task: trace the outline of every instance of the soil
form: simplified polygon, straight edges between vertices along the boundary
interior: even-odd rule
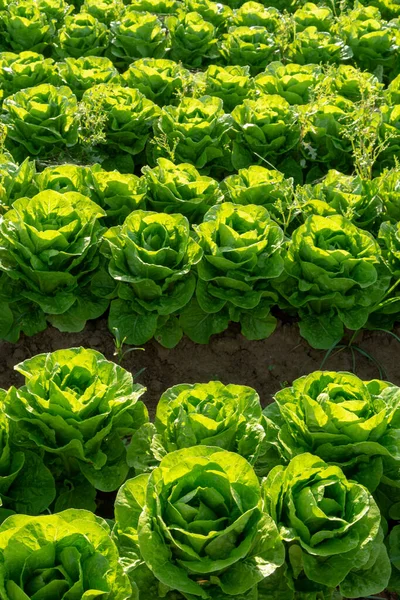
[[[261,341],[248,341],[240,333],[239,329],[234,325],[224,333],[211,339],[209,345],[198,345],[184,338],[175,349],[165,349],[154,340],[144,345],[144,351],[129,352],[125,355],[122,366],[138,376],[135,380],[148,387],[144,399],[152,416],[159,398],[167,388],[179,383],[207,382],[214,379],[220,380],[224,383],[235,383],[254,387],[260,395],[263,406],[270,402],[274,393],[297,378],[320,368],[327,351],[314,350],[301,338],[296,324],[285,323],[279,325],[276,331],[269,339]],[[13,370],[14,365],[34,355],[63,348],[82,346],[93,348],[101,352],[110,360],[116,360],[113,337],[108,331],[106,319],[90,322],[83,332],[66,334],[51,328],[32,338],[22,337],[18,344],[0,343],[0,387],[7,388],[11,385],[21,385],[23,378]],[[384,378],[400,387],[400,342],[387,332],[362,332],[355,342],[357,349],[353,349],[353,354],[348,348],[331,353],[324,364],[323,369],[353,371],[363,379]]]

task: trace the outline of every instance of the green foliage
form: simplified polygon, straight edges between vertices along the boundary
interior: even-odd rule
[[[115,290],[114,294],[118,299],[112,301],[110,310],[109,323],[110,330],[117,329],[128,344],[140,345],[154,337],[165,347],[174,347],[182,337],[182,331],[175,314],[189,302],[193,295],[196,283],[192,268],[202,257],[201,247],[191,238],[189,222],[183,215],[177,214],[169,215],[137,210],[131,213],[122,226],[109,229],[104,237],[105,243],[101,251],[109,258],[108,271],[113,281],[108,285],[112,289],[113,282]],[[100,285],[99,293],[103,293],[103,285]]]
[[[136,88],[150,100],[151,100],[161,107],[167,105],[178,104],[180,95],[183,95],[190,83],[192,76],[190,72],[171,60],[161,59],[145,58],[134,61],[121,77],[121,83],[131,88]]]
[[[315,65],[299,65],[290,63],[285,65],[280,62],[272,62],[267,66],[266,70],[255,77],[254,81],[255,89],[263,94],[276,95],[282,96],[290,105],[300,105],[309,103],[313,93],[317,84],[322,78],[322,71],[320,67]]]
[[[66,510],[56,515],[29,517],[21,515],[10,516],[0,527],[0,549],[2,556],[0,571],[0,588],[4,599],[10,600],[17,597],[29,599],[73,597],[86,598],[100,596],[109,600],[127,600],[133,597],[130,583],[120,564],[118,551],[110,536],[110,530],[105,520],[85,510]]]
[[[265,511],[260,485],[252,468],[246,460],[238,455],[215,447],[199,446],[170,453],[150,475],[141,475],[128,481],[119,491],[116,502],[116,531],[121,554],[132,579],[146,597],[157,598],[162,591],[179,591],[184,597],[194,599],[241,598],[257,598],[256,587],[259,582],[273,574],[284,561],[284,549],[275,524]]]
[[[255,100],[246,100],[232,111],[235,131],[232,158],[233,166],[237,169],[245,168],[255,163],[263,162],[266,167],[276,163],[278,156],[289,152],[298,144],[300,137],[300,129],[296,121],[296,114],[287,101],[278,95],[268,95],[264,94]]]
[[[190,223],[201,223],[205,214],[210,207],[222,201],[223,197],[216,180],[209,177],[200,175],[196,168],[189,164],[175,165],[167,159],[160,158],[156,167],[152,169],[146,166],[142,169],[147,185],[147,200],[149,207],[158,212],[166,214],[179,213],[187,217]]]
[[[81,100],[84,92],[97,84],[119,83],[119,73],[110,60],[104,57],[94,56],[77,58],[67,57],[63,62],[59,62],[56,66],[58,75],[64,85],[69,87],[79,100]]]
[[[26,51],[18,54],[6,52],[0,54],[0,86],[2,89],[5,97],[9,96],[23,89],[33,87],[45,83],[54,83],[56,80],[56,71],[54,61],[49,58],[45,59],[44,56],[35,52]]]
[[[19,166],[10,160],[2,160],[0,156],[0,204],[1,214],[9,209],[14,201],[19,198],[32,195],[36,192],[36,186],[34,182],[35,170],[35,164],[27,159]]]
[[[244,99],[250,96],[253,90],[253,85],[249,75],[249,67],[233,66],[228,66],[224,67],[216,65],[210,65],[206,71],[201,75],[197,77],[195,90],[196,94],[200,89],[200,95],[208,95],[221,98],[224,104],[224,109],[228,112],[232,111],[237,105],[242,103]]]
[[[185,67],[197,68],[205,64],[218,57],[216,31],[213,24],[203,19],[199,13],[193,12],[178,12],[177,16],[168,17],[166,23],[170,33],[171,39],[171,47],[170,56],[173,60],[182,62]]]
[[[7,3],[6,9],[1,16],[2,29],[4,30],[4,39],[0,43],[0,48],[5,42],[13,52],[29,51],[40,53],[47,49],[51,42],[56,30],[54,22],[48,19],[45,13],[41,11],[38,5],[30,0],[19,0],[21,1]]]
[[[115,491],[126,479],[130,471],[126,458],[126,440],[148,419],[146,407],[139,399],[145,390],[141,385],[133,384],[132,375],[119,366],[106,360],[98,351],[74,348],[36,356],[21,363],[16,368],[25,378],[25,385],[19,388],[11,387],[4,396],[4,410],[13,427],[13,438],[17,449],[34,451],[43,456],[44,462],[54,475],[57,488],[56,510],[71,507],[93,508],[94,490]]]
[[[278,466],[272,469],[263,484],[267,509],[279,527],[280,535],[288,546],[287,559],[289,587],[300,593],[324,592],[339,586],[342,594],[348,598],[357,598],[361,592],[364,596],[380,592],[388,583],[391,569],[380,526],[381,519],[378,507],[366,488],[346,478],[341,469],[335,466],[329,466],[320,459],[310,454],[301,454],[291,460],[287,467]]]
[[[262,411],[258,394],[252,388],[235,385],[224,386],[221,382],[213,381],[206,384],[180,384],[168,389],[159,400],[154,424],[145,424],[134,435],[127,452],[128,462],[139,474],[157,466],[165,455],[173,451],[200,445],[209,446],[217,446],[222,449],[238,453],[254,466],[264,451],[263,443],[266,425],[262,417]]]
[[[4,309],[1,322],[1,337],[17,342],[21,328],[28,335],[45,328],[45,316],[62,331],[80,331],[88,319],[99,317],[107,309],[107,303],[90,297],[91,278],[99,263],[97,249],[103,229],[97,220],[105,214],[100,207],[86,197],[74,192],[62,194],[48,189],[31,198],[22,198],[13,203],[13,209],[5,214],[0,224],[0,295]],[[18,314],[24,303],[34,307],[24,318]],[[30,332],[31,326],[39,328]],[[39,310],[40,318],[34,314]]]
[[[91,15],[103,23],[109,26],[111,22],[119,19],[122,15],[125,9],[123,0],[84,0],[84,1],[80,11]]]
[[[127,68],[134,60],[147,57],[156,58],[162,58],[165,54],[168,41],[167,32],[162,23],[156,16],[150,13],[142,13],[132,10],[125,12],[120,20],[116,21],[111,24],[111,33],[112,35],[110,49],[111,56],[115,64],[122,68]]]
[[[109,44],[109,32],[106,25],[98,20],[90,14],[84,13],[80,13],[66,18],[64,26],[59,31],[58,37],[55,43],[55,53],[57,57],[62,58],[70,57],[75,58],[80,58],[88,56],[102,56]]]
[[[300,332],[314,348],[328,349],[343,337],[344,326],[352,330],[357,330],[363,327],[367,321],[369,314],[383,298],[389,286],[390,276],[383,262],[379,246],[371,234],[358,228],[347,219],[338,215],[326,217],[314,215],[307,218],[304,224],[294,231],[284,256],[285,274],[276,286],[285,301],[284,307],[295,308],[300,318]]]
[[[260,26],[241,26],[229,28],[228,33],[223,35],[220,44],[220,52],[225,64],[246,66],[250,66],[250,70],[253,75],[258,73],[263,69],[271,62],[280,58],[280,50],[273,35],[266,27]]]
[[[293,219],[296,214],[290,214],[294,204],[293,199],[293,179],[288,179],[280,172],[276,170],[271,170],[261,166],[252,165],[247,169],[240,169],[238,173],[228,177],[221,182],[221,189],[225,196],[226,200],[235,204],[246,205],[253,204],[265,207],[279,224],[285,225]]]
[[[212,167],[221,165],[231,168],[229,157],[230,138],[229,133],[232,127],[232,118],[224,112],[222,99],[209,96],[203,96],[198,99],[184,97],[177,107],[167,106],[162,109],[159,119],[154,123],[154,146],[151,150],[154,157],[166,157],[176,163],[191,163],[198,169],[208,172]]]
[[[10,140],[24,149],[24,154],[37,155],[45,155],[64,148],[74,146],[78,140],[77,99],[67,86],[58,87],[48,84],[43,84],[38,86],[17,92],[5,100],[3,104],[4,115],[2,120],[7,126],[7,140]]]
[[[104,116],[103,130],[104,138],[100,142],[108,147],[135,155],[143,151],[151,131],[152,124],[160,112],[158,108],[154,103],[143,96],[138,90],[124,87],[116,84],[99,84],[92,87],[85,92],[82,100],[84,109],[89,113],[88,126],[91,121],[91,113],[96,118],[100,111]]]
[[[400,389],[386,382],[375,380],[364,382],[352,373],[317,371],[292,382],[292,387],[283,389],[275,394],[275,402],[263,411],[269,422],[268,441],[277,452],[282,462],[286,464],[295,456],[304,452],[310,452],[328,462],[340,466],[349,478],[357,481],[366,487],[379,499],[380,486],[393,486],[393,500],[395,496],[395,488],[400,485],[396,473],[399,457],[396,447],[398,432],[398,418],[400,407]]]
[[[206,214],[202,224],[194,227],[198,241],[204,253],[202,260],[197,266],[198,281],[196,291],[196,298],[182,313],[180,321],[185,333],[196,343],[208,343],[210,336],[226,329],[230,320],[240,322],[243,335],[253,340],[266,338],[275,330],[276,320],[270,313],[270,306],[278,301],[270,282],[281,275],[283,270],[283,262],[281,251],[284,236],[279,226],[271,220],[268,211],[262,206],[251,205],[241,206],[228,203],[224,203],[211,208]]]
[[[113,225],[122,224],[125,219],[131,212],[140,208],[144,208],[146,196],[146,182],[132,174],[123,174],[116,171],[106,171],[98,169],[92,167],[88,175],[88,183],[91,189],[90,194],[91,199],[104,209],[106,213],[106,217],[105,222],[109,225]]]

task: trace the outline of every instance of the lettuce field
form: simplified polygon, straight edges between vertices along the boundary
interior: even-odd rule
[[[0,0],[0,600],[291,600],[400,599],[400,81],[400,0],[275,0],[214,2],[210,0]]]

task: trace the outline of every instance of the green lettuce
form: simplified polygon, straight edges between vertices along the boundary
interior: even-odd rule
[[[267,210],[263,206],[250,205],[242,206],[229,203],[225,203],[215,206],[208,211],[202,224],[194,227],[198,241],[204,253],[202,260],[197,266],[198,281],[196,289],[196,298],[182,313],[180,321],[184,331],[196,343],[208,343],[210,336],[223,331],[228,327],[229,321],[240,322],[243,335],[252,340],[263,339],[269,336],[276,328],[276,320],[270,313],[271,306],[277,302],[277,295],[272,291],[271,281],[280,276],[283,270],[283,262],[281,251],[284,237],[283,232],[271,218]]]
[[[121,82],[129,87],[138,89],[143,94],[161,107],[165,105],[178,104],[180,96],[186,89],[190,83],[192,75],[189,71],[173,61],[165,59],[144,58],[136,60],[129,67],[121,76]]]
[[[153,14],[149,12],[141,13],[131,9],[123,14],[122,18],[116,21],[111,24],[111,35],[110,54],[113,61],[118,67],[127,68],[134,60],[146,57],[157,58],[161,58],[164,56],[168,42],[167,32],[161,21]]]
[[[199,446],[170,453],[150,475],[141,475],[128,481],[119,491],[115,507],[116,525],[115,530],[123,559],[129,574],[146,598],[155,599],[175,590],[188,599],[218,600],[227,597],[234,599],[257,598],[257,584],[272,575],[284,561],[283,546],[274,523],[265,510],[259,482],[250,464],[241,456],[215,447]]]
[[[39,598],[90,598],[101,597],[108,600],[126,600],[138,597],[132,594],[131,585],[120,564],[116,544],[112,541],[109,527],[106,521],[85,510],[67,510],[55,515],[32,517],[17,515],[9,517],[0,527],[0,549],[2,557],[0,568],[0,590],[4,600],[12,600],[19,597],[28,600],[39,600]]]
[[[10,160],[2,160],[0,155],[0,212],[3,213],[9,210],[13,202],[21,197],[34,195],[37,191],[37,187],[35,181],[35,163],[27,158],[23,163],[19,165]]]
[[[398,388],[384,381],[374,380],[364,382],[353,374],[344,372],[317,371],[294,381],[291,387],[284,388],[275,394],[275,402],[264,409],[264,414],[269,421],[268,440],[285,464],[295,456],[304,452],[310,452],[328,462],[340,467],[349,479],[356,480],[379,498],[379,486],[391,486],[394,490],[400,487],[400,478],[396,473],[400,464],[399,426],[398,421],[400,413],[400,393]]]
[[[223,34],[220,44],[220,52],[225,64],[246,66],[250,66],[251,75],[255,75],[261,71],[272,61],[280,58],[280,50],[275,37],[266,27],[260,26],[240,26],[238,27],[230,27],[227,34]]]
[[[232,14],[232,9],[225,4],[208,0],[184,0],[185,9],[189,12],[196,12],[206,21],[212,23],[219,32],[226,29],[227,25]]]
[[[36,86],[45,83],[53,83],[56,79],[56,71],[54,61],[50,58],[44,58],[44,56],[35,52],[25,51],[18,54],[10,52],[0,53],[0,86],[2,89],[5,97],[9,96],[23,89]]]
[[[335,170],[330,170],[321,182],[313,185],[309,184],[295,190],[301,199],[302,211],[304,215],[315,214],[326,216],[340,214],[353,222],[356,226],[371,232],[379,228],[383,210],[383,203],[379,194],[370,183],[357,176],[345,175]]]
[[[337,64],[351,59],[353,55],[351,48],[338,36],[326,31],[319,31],[316,26],[310,26],[296,34],[294,41],[290,43],[287,52],[287,59],[291,62],[301,65],[314,64]]]
[[[272,62],[265,70],[254,78],[254,83],[255,89],[263,94],[276,95],[282,96],[290,105],[307,104],[310,100],[318,82],[322,79],[322,71],[320,66],[314,65],[299,65],[290,63],[285,65],[280,62]]]
[[[62,507],[74,508],[87,507],[94,511],[95,490],[108,491],[116,490],[127,478],[130,472],[126,457],[126,445],[135,430],[148,420],[147,410],[139,398],[146,389],[133,383],[132,375],[119,366],[106,360],[98,351],[81,348],[73,348],[38,355],[21,363],[14,368],[25,377],[25,385],[19,388],[11,387],[4,398],[4,410],[12,425],[14,442],[17,449],[36,451],[44,457],[44,461],[55,477],[57,488],[56,512]]]
[[[21,146],[25,152],[35,156],[40,154],[47,153],[73,146],[78,142],[77,99],[67,86],[55,87],[49,84],[43,84],[16,93],[5,100],[3,104],[4,115],[2,120],[7,126],[7,138],[16,144],[18,150]]]
[[[265,435],[265,429],[259,397],[255,390],[249,387],[230,384],[226,386],[217,380],[202,384],[180,384],[168,389],[159,400],[154,424],[144,424],[133,436],[127,452],[128,462],[137,473],[144,472],[158,465],[161,459],[170,452],[199,445],[210,446],[217,446],[222,449],[238,453],[254,466],[264,451],[263,442]]]
[[[109,258],[108,270],[116,288],[117,299],[112,301],[109,318],[109,325],[111,332],[117,330],[128,344],[140,345],[154,337],[165,347],[174,347],[182,337],[182,331],[175,314],[186,305],[192,297],[195,289],[195,277],[192,271],[192,266],[198,263],[202,255],[201,247],[191,238],[189,222],[183,215],[177,214],[170,215],[138,210],[131,213],[122,226],[109,229],[104,238],[106,242],[101,250]]]
[[[101,22],[109,26],[111,22],[119,19],[122,15],[125,9],[125,6],[123,0],[84,0],[80,11],[90,14]]]
[[[103,55],[109,44],[109,32],[107,26],[99,21],[91,15],[86,13],[80,13],[66,17],[64,26],[59,30],[57,38],[55,42],[55,52],[58,57],[63,58],[67,57],[78,58],[89,56],[99,56]]]
[[[45,50],[52,44],[54,35],[56,30],[54,22],[50,19],[48,19],[45,13],[41,11],[38,5],[30,0],[19,0],[21,1],[7,3],[6,11],[1,15],[2,31],[2,35],[4,35],[4,42],[0,42],[0,48],[2,43],[6,42],[10,49],[15,52],[28,51],[41,53]]]
[[[171,46],[170,55],[171,59],[182,62],[184,66],[192,68],[198,68],[214,59],[218,58],[216,30],[213,24],[203,19],[201,15],[195,12],[190,12],[178,11],[178,15],[167,17],[166,24],[170,33],[170,42]]]
[[[0,465],[1,469],[0,482],[0,522],[14,512],[35,515],[39,514],[48,508],[55,498],[55,486],[53,477],[40,456],[28,450],[22,451],[13,445],[10,429],[10,422],[5,415],[2,407],[0,414]],[[5,390],[0,390],[0,396],[2,403],[6,394]]]
[[[209,177],[200,175],[196,168],[189,164],[176,165],[167,159],[160,158],[156,167],[152,169],[145,165],[142,170],[147,186],[147,193],[146,198],[150,208],[158,212],[167,214],[180,213],[186,216],[190,223],[200,223],[208,209],[215,204],[221,202],[223,197],[217,181]]]
[[[327,217],[314,215],[307,218],[304,224],[295,230],[284,257],[285,275],[275,284],[285,301],[282,305],[288,309],[295,309],[300,318],[300,332],[314,348],[328,349],[342,338],[345,327],[352,330],[358,330],[366,324],[369,315],[380,302],[389,286],[390,275],[383,263],[380,247],[371,234],[358,228],[347,219],[338,215]]]
[[[360,593],[365,596],[381,592],[387,585],[391,570],[389,558],[383,542],[383,534],[380,528],[381,517],[377,506],[371,495],[365,487],[346,478],[340,468],[328,465],[318,457],[305,453],[294,457],[287,467],[279,466],[272,469],[263,484],[267,510],[277,524],[280,534],[286,545],[289,586],[303,597],[317,597],[305,595],[318,591],[322,594],[338,586],[342,595],[347,598],[358,598]]]
[[[85,196],[90,196],[91,191],[87,180],[90,169],[87,167],[71,164],[62,164],[64,165],[51,166],[46,168],[41,172],[36,174],[35,182],[40,192],[51,190],[62,193],[69,192],[78,192]]]
[[[242,103],[247,97],[251,96],[253,89],[253,84],[249,74],[249,67],[236,65],[223,67],[216,65],[210,65],[204,73],[197,76],[195,83],[196,84],[195,91],[200,88],[202,96],[204,94],[221,98],[224,104],[224,109],[228,112],[232,111],[237,105]]]
[[[58,75],[64,85],[68,86],[80,101],[84,92],[97,84],[119,83],[119,73],[110,60],[104,57],[96,56],[86,56],[79,58],[66,57],[63,62],[59,62],[56,66]]]
[[[113,225],[122,224],[126,217],[133,211],[144,207],[146,200],[146,183],[143,178],[139,178],[133,174],[124,174],[117,171],[108,171],[92,168],[88,175],[88,183],[90,186],[90,198],[105,210],[106,216],[105,222],[109,225]]]
[[[45,329],[45,315],[53,325],[64,331],[78,331],[83,329],[87,319],[97,318],[106,310],[108,302],[92,297],[90,291],[91,279],[99,264],[98,245],[104,230],[98,221],[105,213],[99,206],[81,194],[72,192],[61,194],[51,189],[38,194],[31,199],[22,198],[14,202],[13,209],[5,214],[0,224],[0,296],[3,309],[0,337],[16,341],[25,324],[15,313],[23,302],[33,304],[42,316],[37,321],[38,326]]]
[[[354,56],[354,60],[361,69],[374,73],[377,68],[382,70],[388,78],[392,78],[400,73],[399,60],[400,31],[396,22],[383,22],[378,8],[369,5],[365,6],[357,4],[354,9],[343,14],[339,19],[336,25],[336,30],[350,48]]]
[[[105,139],[103,145],[114,150],[119,150],[134,155],[141,153],[144,149],[149,136],[151,132],[151,128],[160,111],[158,107],[137,90],[114,84],[98,84],[88,89],[83,95],[82,100],[88,111],[96,112],[100,110],[104,113],[105,119],[104,131]]]
[[[240,169],[237,174],[232,175],[226,178],[221,182],[220,186],[226,201],[236,204],[245,205],[253,204],[265,207],[276,221],[282,225],[294,218],[295,214],[291,216],[290,212],[293,205],[293,201],[294,187],[292,178],[286,178],[282,173],[277,170],[267,169],[261,166],[253,165],[246,169]]]
[[[230,157],[230,132],[232,128],[232,117],[224,112],[222,99],[209,96],[203,96],[198,99],[184,97],[177,107],[167,106],[162,109],[160,117],[154,124],[154,133],[155,137],[153,148],[149,149],[152,162],[157,158],[166,156],[176,163],[191,163],[198,169],[208,173],[211,169],[222,166],[231,170]]]
[[[234,121],[234,137],[232,157],[233,166],[237,169],[245,168],[264,159],[271,163],[275,163],[280,155],[287,153],[298,144],[300,137],[300,128],[296,121],[296,112],[282,96],[264,94],[254,100],[246,100],[232,111],[232,117]]]

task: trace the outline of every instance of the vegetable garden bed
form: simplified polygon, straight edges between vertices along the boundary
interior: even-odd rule
[[[321,0],[315,4],[300,0],[227,1],[223,4],[207,0],[0,0],[0,600],[343,600],[347,598],[399,600],[400,584],[400,0]]]

